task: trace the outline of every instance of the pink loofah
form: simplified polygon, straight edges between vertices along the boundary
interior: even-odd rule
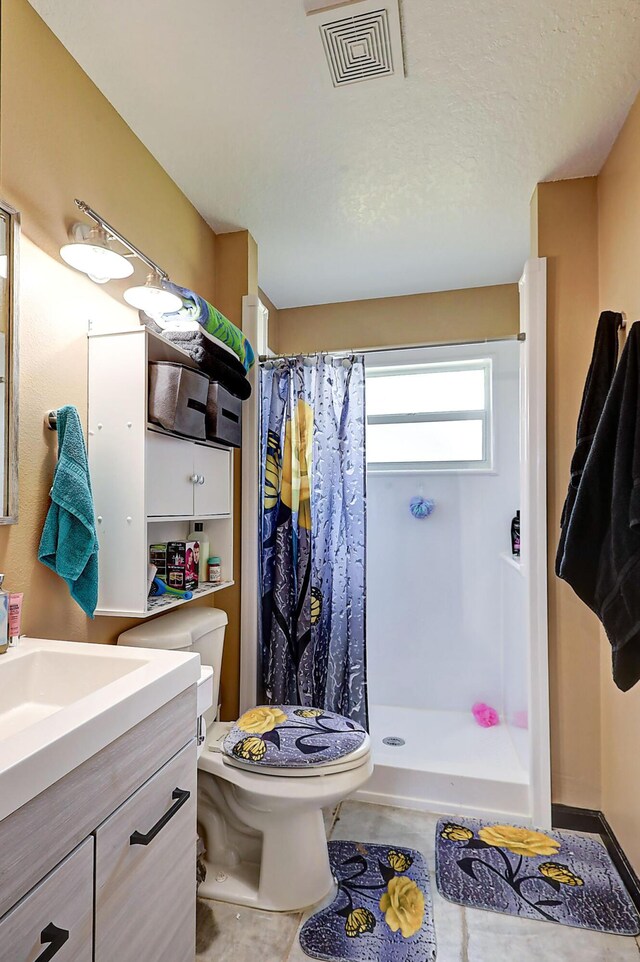
[[[485,728],[493,727],[499,724],[499,717],[497,711],[493,708],[485,703],[477,703],[472,706],[472,713],[478,725]]]

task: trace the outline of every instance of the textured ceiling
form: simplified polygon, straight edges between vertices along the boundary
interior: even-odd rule
[[[640,6],[636,0],[401,0],[407,77],[403,84],[380,79],[336,90],[331,86],[316,26],[304,15],[302,0],[74,0],[30,0],[35,8],[216,231],[249,227],[260,245],[260,284],[279,307],[515,281],[528,252],[528,203],[537,181],[597,174],[640,84]]]

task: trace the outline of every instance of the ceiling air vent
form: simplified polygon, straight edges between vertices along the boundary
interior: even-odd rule
[[[337,87],[393,74],[394,67],[389,20],[387,9],[382,8],[368,12],[333,20],[321,24],[320,30],[333,84]]]

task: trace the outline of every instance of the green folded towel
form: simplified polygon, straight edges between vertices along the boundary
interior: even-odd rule
[[[82,427],[77,409],[72,406],[64,406],[57,411],[58,459],[50,494],[52,502],[45,521],[37,559],[66,581],[72,597],[92,619],[97,605],[98,587],[98,543],[95,526],[94,508],[87,456]]]

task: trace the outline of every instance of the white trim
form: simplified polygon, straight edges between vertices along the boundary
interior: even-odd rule
[[[526,625],[528,637],[529,669],[530,803],[533,823],[543,828],[551,828],[551,803],[547,587],[546,394],[546,301],[547,271],[546,258],[532,258],[526,262],[520,285],[520,329],[526,336],[521,355],[521,485],[522,563],[530,576],[526,579]]]
[[[257,362],[248,374],[252,389],[251,397],[243,403],[241,545],[241,589],[240,674],[240,714],[256,705],[258,686],[258,646],[259,592],[258,559],[259,544],[258,531],[259,505],[259,366]],[[242,329],[249,341],[256,345],[260,343],[260,331],[263,336],[268,324],[264,321],[266,309],[256,295],[245,295],[243,300]]]

